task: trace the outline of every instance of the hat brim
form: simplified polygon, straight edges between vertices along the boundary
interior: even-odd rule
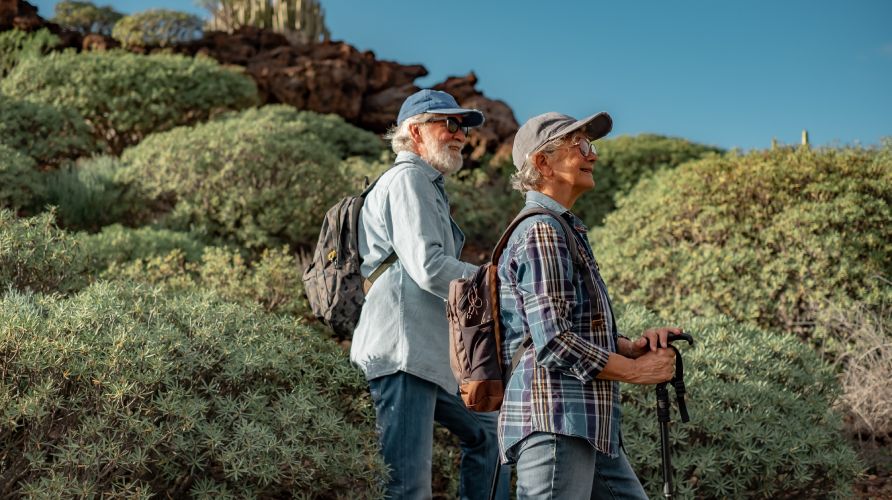
[[[608,113],[604,112],[600,112],[586,118],[579,120],[568,127],[562,130],[559,136],[564,136],[578,130],[583,130],[588,138],[593,141],[601,138],[607,135],[612,129],[612,119]]]
[[[458,115],[462,116],[462,124],[468,127],[475,128],[480,126],[485,122],[485,118],[482,112],[476,109],[456,108],[447,108],[443,109],[427,110],[426,113],[448,115]]]

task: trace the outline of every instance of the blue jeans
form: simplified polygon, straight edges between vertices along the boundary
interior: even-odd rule
[[[607,500],[624,499],[646,500],[647,496],[622,450],[616,458],[597,452],[591,444],[581,438],[549,433],[537,432],[527,437],[509,451],[509,458],[516,459],[517,477],[517,499],[603,499]]]
[[[464,499],[488,499],[495,465],[498,458],[498,448],[495,420],[469,411],[457,395],[448,393],[437,385],[403,372],[369,380],[371,395],[376,407],[377,425],[383,458],[390,469],[390,478],[387,488],[387,497],[391,499],[428,499],[432,497],[431,472],[434,421],[438,422],[459,438],[461,450],[459,498]]]

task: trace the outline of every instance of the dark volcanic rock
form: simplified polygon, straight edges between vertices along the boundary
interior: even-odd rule
[[[471,159],[476,160],[488,153],[493,155],[493,160],[498,162],[510,159],[512,142],[519,125],[510,107],[504,101],[489,99],[475,89],[477,81],[477,76],[473,72],[464,77],[451,77],[432,88],[445,91],[454,96],[461,106],[479,109],[485,114],[486,120],[483,126],[473,132],[468,140],[471,150],[469,155]]]
[[[83,51],[103,51],[120,47],[120,43],[114,39],[112,37],[96,33],[91,33],[83,37],[81,46]]]

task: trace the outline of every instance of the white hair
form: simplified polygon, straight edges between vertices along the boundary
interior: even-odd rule
[[[417,152],[415,145],[410,132],[410,126],[426,122],[428,120],[437,116],[430,113],[423,113],[408,118],[399,125],[395,125],[388,129],[384,136],[385,141],[390,141],[392,149],[394,153],[407,152]]]
[[[535,159],[538,154],[550,155],[571,140],[573,135],[569,134],[553,139],[527,155],[521,168],[510,177],[512,188],[522,193],[537,190],[541,186],[543,178],[541,172],[535,167]]]

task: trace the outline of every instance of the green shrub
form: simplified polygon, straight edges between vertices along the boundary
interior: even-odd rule
[[[791,336],[779,336],[723,318],[701,319],[682,317],[676,321],[695,336],[694,349],[681,342],[690,422],[681,424],[674,402],[671,410],[670,437],[673,451],[674,483],[683,498],[825,498],[833,496],[850,497],[852,482],[861,470],[854,451],[846,445],[841,433],[842,419],[831,407],[839,392],[833,368],[807,346]],[[650,496],[658,498],[662,485],[659,430],[653,386],[623,386],[623,434],[630,461]],[[621,330],[627,332],[639,332],[665,323],[640,307],[634,306],[619,312]]]
[[[16,212],[25,209],[32,209],[39,205],[45,196],[45,186],[33,160],[15,150],[0,144],[0,209],[10,209]]]
[[[167,46],[192,41],[201,37],[203,22],[200,17],[183,12],[164,9],[151,9],[146,11],[124,17],[115,23],[112,32],[112,37],[126,47]]]
[[[278,314],[286,314],[300,318],[313,318],[303,292],[302,274],[303,264],[285,249],[265,250],[256,261],[249,262],[234,250],[216,247],[207,247],[199,262],[192,262],[182,249],[176,248],[167,253],[161,253],[131,260],[112,261],[99,275],[105,279],[141,282],[176,290],[199,289],[211,289],[227,300],[242,304],[258,305],[268,312]]]
[[[260,305],[267,312],[284,313],[299,317],[311,316],[309,305],[305,298],[302,277],[304,266],[285,248],[264,250],[259,259],[252,263],[248,263],[236,252],[220,248],[208,248],[204,253],[199,273],[202,286],[216,291],[229,300],[241,303],[252,303]]]
[[[90,267],[96,275],[109,280],[129,280],[170,287],[176,289],[197,288],[213,290],[229,301],[245,304],[257,304],[268,312],[288,314],[298,317],[310,316],[309,307],[303,294],[302,271],[306,264],[303,259],[288,252],[286,248],[264,250],[256,260],[250,261],[233,249],[205,246],[195,235],[163,229],[147,227],[132,229],[117,224],[103,228],[98,234],[79,233],[77,240],[90,260]]]
[[[315,243],[324,213],[335,201],[353,189],[339,165],[343,155],[366,154],[377,139],[371,133],[360,130],[332,117],[322,119],[311,112],[295,112],[279,105],[246,112],[190,128],[182,128],[148,137],[143,143],[126,151],[122,158],[127,165],[120,180],[133,184],[151,204],[173,206],[163,222],[170,227],[196,230],[227,243],[233,243],[255,251],[289,245],[293,248],[306,247]],[[355,135],[355,142],[340,141],[348,133]]]
[[[177,232],[166,229],[149,227],[129,228],[114,224],[103,228],[96,234],[78,233],[77,238],[80,245],[91,261],[91,268],[98,272],[106,270],[113,264],[123,264],[166,255],[175,250],[180,250],[186,262],[200,262],[205,246],[195,237],[187,233]]]
[[[54,227],[53,214],[47,213],[31,218],[16,218],[14,213],[7,210],[0,210],[0,289],[31,290],[43,293],[68,292],[81,288],[85,283],[85,269],[82,251],[70,234]]]
[[[673,169],[686,162],[721,152],[718,148],[695,143],[679,138],[668,137],[652,134],[642,134],[635,136],[623,136],[597,141],[598,160],[594,169],[595,188],[580,198],[574,206],[574,211],[587,225],[598,226],[603,224],[604,217],[616,208],[615,198],[626,194],[642,179],[662,170]]]
[[[0,427],[0,468],[18,473],[1,475],[0,496],[70,496],[197,498],[275,498],[297,496],[312,498],[379,498],[384,466],[377,453],[373,412],[364,380],[337,345],[289,318],[266,315],[256,308],[227,303],[211,292],[174,293],[132,284],[98,282],[69,299],[9,292],[0,297],[0,405],[4,412]]]
[[[58,24],[67,29],[77,31],[83,34],[98,33],[106,36],[111,35],[112,29],[116,22],[124,16],[109,6],[98,7],[90,1],[62,0],[55,5],[53,22]]]
[[[44,28],[34,32],[26,32],[16,29],[0,32],[0,78],[5,78],[19,62],[24,59],[43,56],[59,44],[60,39]]]
[[[375,134],[353,126],[336,114],[322,114],[306,111],[300,111],[289,105],[269,105],[240,112],[227,113],[219,118],[220,122],[231,121],[242,124],[247,121],[262,122],[272,127],[281,125],[292,127],[293,133],[311,133],[324,143],[327,150],[339,158],[346,159],[353,157],[360,157],[367,160],[382,160],[382,152],[389,158],[382,140]]]
[[[483,167],[468,171],[460,171],[457,175],[446,178],[446,187],[454,219],[466,235],[466,258],[481,262],[490,257],[492,251],[501,233],[524,206],[524,198],[510,187],[510,176],[506,175],[503,170],[491,165],[484,165]]]
[[[97,150],[89,128],[83,118],[72,110],[58,109],[53,106],[9,97],[0,94],[0,144],[8,146],[30,156],[42,166],[55,167],[66,161],[91,154]]]
[[[107,225],[121,221],[133,220],[133,215],[143,208],[134,206],[140,201],[134,199],[130,194],[127,186],[115,180],[116,173],[120,168],[119,161],[116,157],[100,156],[68,166],[47,174],[47,203],[56,206],[59,224],[70,230],[85,230],[94,232]]]
[[[892,276],[892,165],[888,143],[884,149],[783,149],[705,159],[662,173],[639,184],[607,219],[604,230],[592,234],[592,240],[603,266],[605,279],[617,297],[666,313],[689,311],[702,315],[723,314],[768,328],[811,334],[816,309],[827,303],[843,304],[854,299],[869,305],[892,302],[892,288],[875,276]]]
[[[146,56],[117,51],[82,53],[67,51],[42,58],[23,60],[0,84],[0,90],[11,96],[53,105],[60,109],[73,109],[86,118],[97,139],[106,142],[114,153],[119,153],[127,146],[138,142],[149,133],[206,120],[221,111],[244,108],[257,103],[256,87],[249,77],[223,67],[209,58],[159,54]]]

